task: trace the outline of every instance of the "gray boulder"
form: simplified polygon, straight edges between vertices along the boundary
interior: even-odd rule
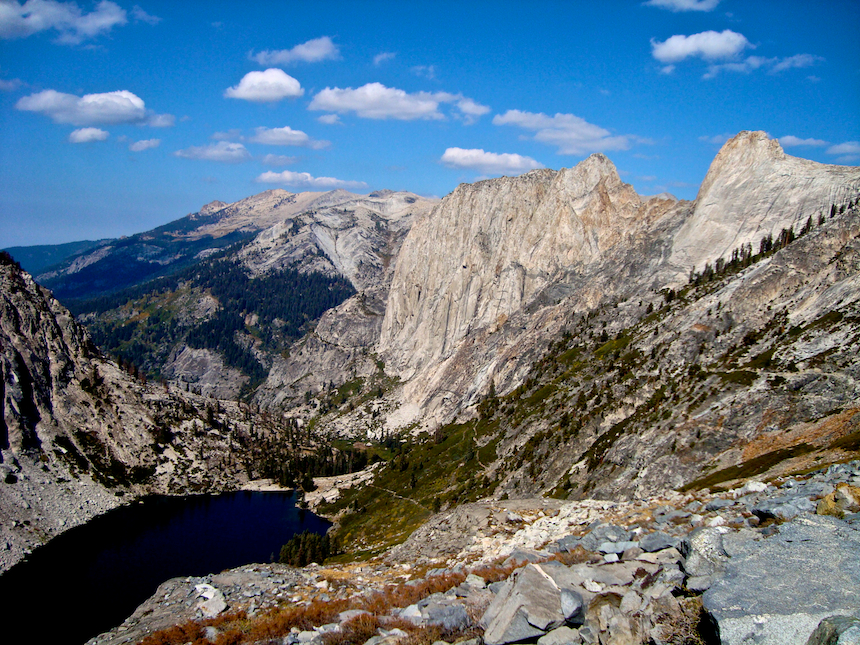
[[[639,547],[646,552],[656,552],[671,547],[677,548],[680,543],[679,539],[661,531],[657,531],[644,536],[639,541]]]
[[[583,642],[578,630],[563,626],[549,632],[537,640],[538,645],[578,645]]]
[[[852,614],[860,605],[860,530],[835,518],[826,516],[804,515],[779,527],[779,531],[769,539],[747,540],[735,545],[732,556],[725,564],[725,573],[712,584],[703,597],[704,606],[717,622],[722,643],[728,645],[755,643],[759,645],[804,645],[822,620],[831,616]]]
[[[582,612],[583,600],[563,580],[565,567],[561,566],[551,566],[544,570],[542,565],[529,564],[511,575],[490,605],[481,620],[481,624],[485,629],[484,640],[487,645],[503,645],[541,636],[548,631],[558,628]]]
[[[688,576],[687,588],[692,591],[698,592],[706,590],[722,572],[728,557],[723,545],[722,534],[716,527],[695,528],[688,537],[685,543],[687,554],[683,564],[684,569]]]

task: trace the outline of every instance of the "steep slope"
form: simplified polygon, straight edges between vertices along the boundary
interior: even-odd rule
[[[253,471],[258,458],[248,430],[251,417],[234,406],[168,390],[164,385],[148,385],[102,357],[86,333],[65,308],[6,255],[0,256],[0,507],[0,571],[9,567],[31,550],[57,534],[142,493],[179,493],[233,488]]]
[[[246,385],[264,379],[275,362],[279,370],[287,355],[297,355],[289,346],[303,334],[304,325],[314,321],[324,311],[315,306],[317,301],[337,305],[354,290],[344,290],[344,277],[361,294],[361,303],[374,302],[385,295],[391,262],[414,216],[427,210],[433,202],[409,193],[383,191],[364,196],[342,191],[292,194],[276,189],[227,205],[218,202],[208,205],[189,220],[199,225],[185,233],[183,239],[196,240],[233,234],[239,231],[260,230],[252,239],[226,253],[205,257],[173,276],[104,298],[77,304],[75,308],[102,346],[157,376],[180,382],[201,393],[234,399]],[[357,303],[345,307],[352,322],[347,325],[342,314],[340,327],[364,325],[366,306]],[[239,291],[221,288],[227,279],[244,284]],[[300,282],[319,283],[315,293],[305,292]],[[219,335],[230,337],[217,347],[207,340]],[[201,337],[196,331],[205,328],[219,333]],[[210,265],[217,261],[222,269],[213,273]],[[256,297],[265,291],[268,295],[263,301]],[[217,322],[229,314],[230,321]]]
[[[619,179],[614,167],[603,155],[593,155],[574,168],[557,172],[546,170],[459,187],[413,227],[398,258],[378,349],[389,372],[406,382],[392,424],[405,424],[417,419],[429,427],[450,419],[486,392],[493,377],[508,391],[520,383],[529,364],[544,351],[546,335],[560,330],[573,312],[587,312],[600,304],[685,283],[691,271],[730,257],[732,251],[759,245],[762,238],[794,225],[796,233],[809,217],[828,212],[833,204],[845,204],[860,188],[860,169],[829,166],[789,157],[762,133],[743,132],[726,144],[709,171],[696,203],[659,198],[643,199]]]
[[[799,231],[808,218],[828,213],[832,204],[845,204],[860,192],[860,175],[856,167],[828,165],[786,155],[776,139],[771,139],[763,132],[742,132],[724,145],[712,163],[698,193],[694,213],[677,233],[670,262],[678,266],[701,270],[706,261],[712,262],[721,257],[727,260],[733,251],[747,244],[757,247],[761,239],[769,234],[775,239],[783,228]]]

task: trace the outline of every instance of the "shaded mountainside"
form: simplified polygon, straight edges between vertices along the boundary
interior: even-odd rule
[[[356,328],[369,304],[384,300],[394,258],[414,216],[427,210],[433,202],[408,193],[383,191],[361,196],[344,191],[292,194],[275,189],[229,205],[214,202],[185,220],[188,230],[182,244],[200,243],[253,229],[260,232],[244,242],[196,259],[192,266],[179,270],[174,264],[172,274],[117,293],[70,303],[77,316],[86,323],[101,349],[135,365],[153,378],[164,378],[203,394],[232,399],[253,389],[271,370],[298,353],[291,345],[310,330],[323,313],[360,291],[357,301],[344,305],[344,311],[358,312]],[[356,317],[340,315],[342,322]]]
[[[0,257],[0,497],[0,570],[5,570],[34,548],[61,532],[139,495],[152,493],[175,494],[235,489],[242,481],[275,472],[273,460],[279,461],[277,471],[290,462],[290,455],[310,445],[306,436],[270,417],[257,415],[234,403],[213,401],[134,377],[101,355],[85,331],[64,307],[5,254]]]

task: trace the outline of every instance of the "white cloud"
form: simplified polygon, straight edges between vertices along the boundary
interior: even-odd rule
[[[271,128],[259,127],[255,129],[255,135],[249,140],[253,142],[268,145],[275,145],[305,147],[309,147],[315,149],[321,149],[329,146],[331,142],[311,139],[305,132],[285,126],[281,128]]]
[[[224,93],[224,98],[233,98],[257,102],[272,102],[288,98],[300,97],[304,94],[304,90],[298,81],[281,70],[276,68],[271,68],[261,72],[257,71],[248,73],[241,80],[237,86],[228,88]]]
[[[129,147],[129,150],[135,152],[139,152],[158,147],[162,141],[159,139],[149,139],[147,140],[143,140],[132,143]]]
[[[385,119],[392,118],[402,120],[427,119],[443,119],[444,117],[438,110],[440,101],[431,94],[422,92],[411,94],[399,89],[387,87],[375,81],[356,89],[326,88],[315,95],[308,109],[342,113],[353,111],[360,117],[374,119]]]
[[[241,133],[241,130],[237,129],[231,129],[231,130],[220,132],[215,132],[211,137],[212,139],[217,140],[245,140]]]
[[[148,126],[157,128],[172,127],[175,125],[175,116],[170,114],[151,114],[146,123]]]
[[[768,58],[756,56],[751,56],[739,61],[720,64],[714,64],[709,66],[704,78],[712,78],[722,71],[727,71],[743,73],[748,73],[760,69],[767,69],[769,74],[776,74],[789,69],[810,67],[825,58],[808,54],[799,54],[785,58],[773,57]]]
[[[47,30],[56,30],[59,34],[57,43],[77,45],[86,40],[109,32],[113,27],[127,23],[126,12],[116,4],[107,0],[100,1],[94,10],[85,15],[75,2],[61,2],[54,0],[27,0],[23,5],[14,0],[5,0],[0,3],[0,38],[8,39],[23,38]]]
[[[354,188],[358,189],[367,187],[367,183],[356,181],[349,181],[328,177],[314,177],[308,173],[304,172],[300,173],[289,171],[284,171],[277,173],[268,171],[258,176],[256,181],[260,183],[269,183],[285,185],[304,188],[330,190],[337,188]]]
[[[487,152],[482,149],[464,149],[456,147],[448,148],[440,159],[446,165],[453,168],[476,170],[488,174],[520,174],[527,171],[544,167],[540,163],[529,157],[507,153],[502,154]]]
[[[297,45],[290,50],[266,50],[255,54],[251,52],[248,57],[262,65],[283,65],[298,62],[319,62],[325,60],[335,60],[339,58],[339,50],[328,35],[320,38],[310,40],[302,44]]]
[[[734,136],[733,134],[726,133],[717,135],[709,136],[700,136],[699,140],[706,143],[722,146],[724,143]]]
[[[649,0],[643,5],[667,9],[674,12],[689,11],[703,11],[708,12],[714,10],[721,0]]]
[[[429,66],[420,65],[411,67],[411,72],[416,75],[427,79],[432,80],[436,78],[436,71],[435,66],[431,65]]]
[[[266,154],[262,159],[262,164],[273,166],[277,166],[290,165],[297,162],[299,158],[285,155]]]
[[[156,25],[163,20],[159,17],[149,14],[143,9],[139,6],[135,5],[132,10],[132,14],[135,20],[141,22],[145,22],[151,25]]]
[[[194,146],[181,150],[175,152],[174,155],[182,158],[203,160],[220,162],[225,163],[240,163],[250,159],[250,154],[243,144],[223,141],[205,146]]]
[[[834,145],[827,149],[826,153],[830,155],[843,155],[835,160],[840,163],[848,163],[860,160],[860,142],[854,141],[850,141]]]
[[[778,73],[785,70],[793,68],[805,68],[810,67],[820,61],[824,61],[823,57],[806,54],[799,54],[784,58],[775,64],[770,71],[770,73]]]
[[[732,58],[748,47],[752,47],[751,43],[741,34],[728,30],[722,32],[708,31],[688,36],[680,35],[675,35],[663,42],[659,42],[654,39],[651,40],[652,54],[655,59],[666,64],[676,63],[690,57],[698,57],[709,60]]]
[[[35,112],[49,116],[55,123],[66,123],[74,125],[86,125],[132,123],[142,123],[149,117],[143,100],[126,90],[97,94],[90,94],[80,97],[51,90],[45,90],[20,99],[16,104],[16,109]]]
[[[6,80],[0,79],[0,91],[13,91],[17,89],[22,85],[22,81],[20,79],[16,79]]]
[[[852,141],[834,145],[829,148],[826,152],[831,155],[842,154],[860,154],[860,142]]]
[[[817,147],[828,145],[828,142],[812,138],[802,139],[792,135],[788,135],[779,138],[778,140],[781,146],[786,147],[808,146]]]
[[[339,124],[343,123],[340,120],[339,115],[335,114],[327,114],[319,116],[316,120],[322,123],[329,125]]]
[[[456,107],[463,115],[464,121],[466,124],[470,124],[476,121],[481,116],[490,112],[490,107],[482,105],[471,99],[467,98],[463,98],[456,103]]]
[[[381,83],[375,82],[356,88],[326,88],[315,95],[308,109],[340,113],[355,112],[359,117],[372,119],[425,120],[441,120],[446,117],[439,109],[440,104],[454,104],[464,117],[464,121],[468,123],[472,122],[481,115],[490,112],[488,108],[462,95],[443,92],[430,93],[426,92],[408,93],[400,89],[387,87]]]
[[[384,62],[393,59],[397,56],[395,52],[383,52],[374,56],[373,62],[375,66],[379,66]]]
[[[109,136],[109,132],[93,127],[88,127],[74,130],[69,136],[69,141],[72,143],[85,143],[97,141],[105,141]]]
[[[542,143],[557,146],[559,154],[571,154],[576,155],[600,151],[630,149],[632,136],[612,136],[609,131],[572,114],[557,114],[551,117],[542,113],[533,113],[516,110],[510,110],[502,115],[496,115],[493,119],[493,125],[511,125],[535,132],[534,139]]]

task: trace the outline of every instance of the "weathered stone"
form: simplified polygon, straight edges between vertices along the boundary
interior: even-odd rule
[[[537,640],[538,645],[578,645],[583,642],[578,629],[573,629],[567,626],[562,626],[549,632]]]
[[[530,564],[512,574],[502,589],[490,605],[480,621],[485,628],[484,640],[487,645],[500,645],[535,637],[564,624],[565,618],[562,612],[561,595],[559,587],[550,576],[537,565]]]
[[[812,515],[799,517],[779,527],[778,533],[767,539],[746,541],[740,545],[738,553],[727,561],[724,575],[712,584],[703,596],[704,606],[717,620],[722,641],[726,645],[754,642],[763,645],[803,645],[822,619],[835,614],[851,614],[860,606],[860,530],[831,517]]]
[[[647,552],[653,552],[660,551],[667,548],[674,547],[678,547],[680,543],[679,539],[661,531],[657,531],[640,538],[638,546]]]
[[[860,645],[860,619],[849,616],[831,616],[822,620],[809,638],[805,645]]]

